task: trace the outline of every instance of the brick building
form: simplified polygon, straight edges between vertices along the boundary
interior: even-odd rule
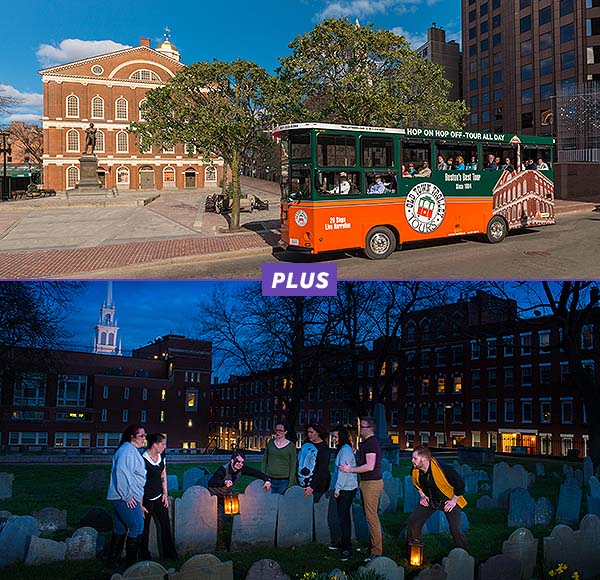
[[[139,46],[41,70],[44,100],[43,109],[44,152],[43,161],[44,185],[60,190],[75,188],[80,178],[79,159],[84,150],[86,129],[91,121],[97,129],[95,152],[98,158],[98,178],[107,188],[138,189],[200,188],[207,186],[217,186],[223,175],[223,162],[219,158],[205,164],[201,156],[184,144],[166,144],[162,149],[155,146],[141,154],[134,136],[127,131],[131,122],[141,120],[140,107],[148,90],[161,86],[174,76],[184,65],[179,61],[179,52],[168,39],[155,49],[151,48],[149,39],[142,38]]]
[[[411,448],[420,443],[436,446],[491,446],[502,452],[566,455],[570,449],[579,449],[581,456],[587,453],[588,433],[585,409],[580,394],[571,387],[565,353],[561,350],[559,328],[553,317],[518,318],[516,302],[496,298],[483,291],[445,306],[418,311],[406,319],[397,346],[378,372],[378,351],[383,341],[375,341],[372,350],[361,352],[357,371],[362,401],[374,401],[376,392],[386,383],[388,395],[384,398],[390,438],[404,448]],[[211,385],[209,432],[223,446],[237,444],[254,449],[264,447],[275,421],[286,417],[285,410],[274,395],[289,379],[284,370],[278,369],[260,376],[234,378],[227,383]],[[302,402],[296,429],[301,434],[307,422],[318,421],[327,426],[352,422],[349,381],[341,376],[331,381],[317,380],[310,384]],[[598,345],[600,338],[600,309],[596,309],[583,330],[581,339],[586,357],[585,363],[600,381]]]

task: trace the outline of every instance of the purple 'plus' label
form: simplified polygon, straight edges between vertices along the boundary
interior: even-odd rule
[[[262,295],[267,296],[337,296],[337,264],[281,264],[263,264],[262,271]]]

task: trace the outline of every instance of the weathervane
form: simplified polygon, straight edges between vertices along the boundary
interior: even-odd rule
[[[169,41],[169,36],[171,31],[169,27],[168,26],[164,28],[166,29],[165,30],[164,35],[166,41]]]

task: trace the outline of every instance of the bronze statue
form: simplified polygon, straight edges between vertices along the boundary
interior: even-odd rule
[[[84,152],[83,154],[87,154],[88,147],[91,149],[90,154],[94,154],[96,143],[96,135],[97,129],[95,128],[93,123],[90,123],[88,128],[86,130],[85,128],[86,138]]]

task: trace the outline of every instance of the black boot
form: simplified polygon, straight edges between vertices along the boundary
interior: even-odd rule
[[[122,553],[125,544],[126,534],[117,534],[113,532],[110,541],[109,545],[105,553],[105,558],[109,566],[114,567],[118,567],[118,562]]]
[[[141,536],[133,538],[129,537],[127,539],[125,548],[126,552],[126,566],[128,567],[135,563],[139,561],[139,548]]]

